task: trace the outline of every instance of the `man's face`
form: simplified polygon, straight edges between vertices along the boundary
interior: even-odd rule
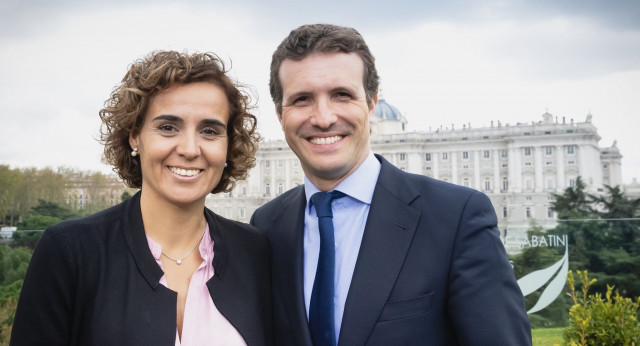
[[[370,130],[369,123],[377,102],[377,94],[370,108],[367,103],[363,80],[364,67],[362,59],[356,53],[315,53],[299,61],[287,59],[280,65],[279,76],[283,88],[282,113],[278,114],[285,137],[289,145],[300,160],[307,178],[319,188],[326,191],[331,190],[354,171],[364,160],[370,151],[369,134]]]

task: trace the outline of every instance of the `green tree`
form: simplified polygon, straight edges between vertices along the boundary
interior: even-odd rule
[[[607,194],[598,196],[594,195],[590,196],[596,207],[594,212],[600,217],[606,220],[606,232],[612,235],[611,239],[615,242],[612,247],[622,247],[628,252],[634,254],[640,254],[640,221],[629,220],[639,215],[640,205],[640,198],[635,199],[631,199],[624,195],[619,186],[605,186]]]
[[[555,230],[560,233],[567,234],[569,239],[570,263],[570,269],[587,269],[597,281],[592,285],[592,289],[602,295],[606,294],[607,286],[615,286],[620,293],[626,296],[640,296],[640,232],[638,228],[638,222],[630,220],[638,217],[638,208],[640,201],[627,198],[619,187],[606,187],[605,193],[601,195],[593,195],[586,193],[582,179],[578,178],[575,187],[567,188],[563,194],[554,195],[555,200],[551,206],[559,215],[559,224]]]
[[[8,341],[15,311],[25,275],[32,252],[24,248],[14,248],[4,245],[0,245],[0,342],[5,345]]]
[[[593,211],[591,207],[591,202],[586,191],[586,186],[581,177],[577,177],[575,186],[566,188],[562,194],[552,194],[555,200],[552,203],[552,210],[558,213],[558,219],[572,219],[587,218],[593,214]]]
[[[38,205],[32,207],[32,214],[36,215],[40,215],[53,217],[58,218],[62,220],[73,218],[80,216],[78,212],[69,209],[61,206],[57,203],[55,203],[43,200],[38,200]]]
[[[24,168],[19,170],[22,176],[22,183],[17,194],[14,206],[16,213],[19,217],[25,217],[31,213],[31,208],[37,205],[39,200],[44,200],[61,205],[67,206],[67,189],[71,181],[70,170],[63,168],[59,168],[56,172],[50,168],[41,169],[31,168]]]
[[[24,247],[28,248],[33,250],[42,236],[44,231],[18,231],[13,234],[13,246]],[[38,229],[44,229],[49,226],[44,227]]]
[[[131,193],[129,191],[125,190],[121,195],[120,200],[121,198],[121,202],[123,202],[127,200],[128,198],[132,197]]]
[[[80,215],[77,211],[73,211],[63,207],[55,203],[42,200],[39,200],[37,205],[32,208],[30,215],[24,218],[22,223],[18,227],[19,230],[43,230],[52,225],[64,220],[79,217]]]
[[[534,246],[524,248],[519,254],[510,256],[516,278],[521,278],[533,272],[550,266],[563,257],[565,249],[564,247],[552,247]],[[550,305],[538,312],[529,315],[532,328],[543,328],[562,327],[566,326],[568,318],[568,310],[571,305],[570,298],[561,295]],[[540,237],[557,234],[555,230],[544,231],[542,227],[534,223],[532,224],[527,232],[527,237],[531,240],[533,236]],[[535,292],[533,292],[525,297],[525,304],[527,309],[531,309],[536,304],[544,290],[548,286],[545,285]]]
[[[9,224],[13,225],[13,208],[16,202],[16,198],[22,182],[22,174],[17,170],[10,169],[8,165],[0,165],[0,224],[4,223],[8,214],[10,217]]]
[[[581,286],[581,290],[576,290],[575,280],[570,270],[567,280],[574,304],[570,310],[569,326],[565,331],[564,339],[567,344],[572,345],[640,345],[640,322],[638,318],[638,310],[640,306],[640,297],[635,298],[635,302],[631,299],[622,297],[618,292],[612,296],[613,286],[608,286],[603,300],[603,295],[599,293],[588,295],[589,288],[598,280],[594,279],[589,280],[587,271],[577,271]]]

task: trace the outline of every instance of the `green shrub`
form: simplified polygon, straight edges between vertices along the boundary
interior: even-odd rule
[[[587,295],[589,288],[595,283],[596,279],[589,280],[587,271],[576,271],[582,285],[582,294],[580,298],[576,292],[574,275],[570,270],[567,279],[574,304],[570,309],[570,316],[569,327],[565,330],[564,339],[567,344],[572,345],[640,345],[640,322],[638,318],[638,309],[640,305],[640,296],[635,301],[621,296],[616,292],[612,299],[613,286],[607,286],[607,291],[604,300],[600,293]]]

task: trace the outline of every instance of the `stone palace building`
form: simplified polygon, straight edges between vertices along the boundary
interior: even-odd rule
[[[587,185],[590,193],[602,192],[605,185],[621,185],[621,154],[615,142],[609,147],[600,147],[597,129],[592,122],[593,116],[589,113],[583,121],[559,119],[546,111],[538,122],[514,124],[492,123],[490,127],[474,128],[468,125],[423,132],[405,132],[406,119],[396,108],[380,98],[372,125],[371,143],[373,152],[379,154],[404,171],[427,176],[476,189],[489,195],[496,211],[502,235],[524,235],[533,220],[546,229],[555,226],[556,214],[550,209],[552,198],[550,193],[562,193],[565,188],[574,185],[579,175]],[[251,170],[247,180],[241,181],[231,193],[210,195],[206,203],[209,208],[228,218],[248,222],[254,210],[276,196],[303,182],[303,172],[299,161],[283,139],[262,142],[256,156],[256,166]]]

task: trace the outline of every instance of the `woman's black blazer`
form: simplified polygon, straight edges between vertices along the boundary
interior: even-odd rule
[[[176,293],[159,283],[163,274],[150,251],[145,235],[140,208],[140,192],[123,203],[88,217],[62,222],[47,229],[36,247],[25,278],[15,317],[10,345],[174,345],[176,332]],[[217,308],[239,332],[249,345],[272,345],[270,254],[266,238],[249,225],[225,219],[205,208],[205,214],[214,244],[213,266],[216,273],[207,283],[210,294]]]

